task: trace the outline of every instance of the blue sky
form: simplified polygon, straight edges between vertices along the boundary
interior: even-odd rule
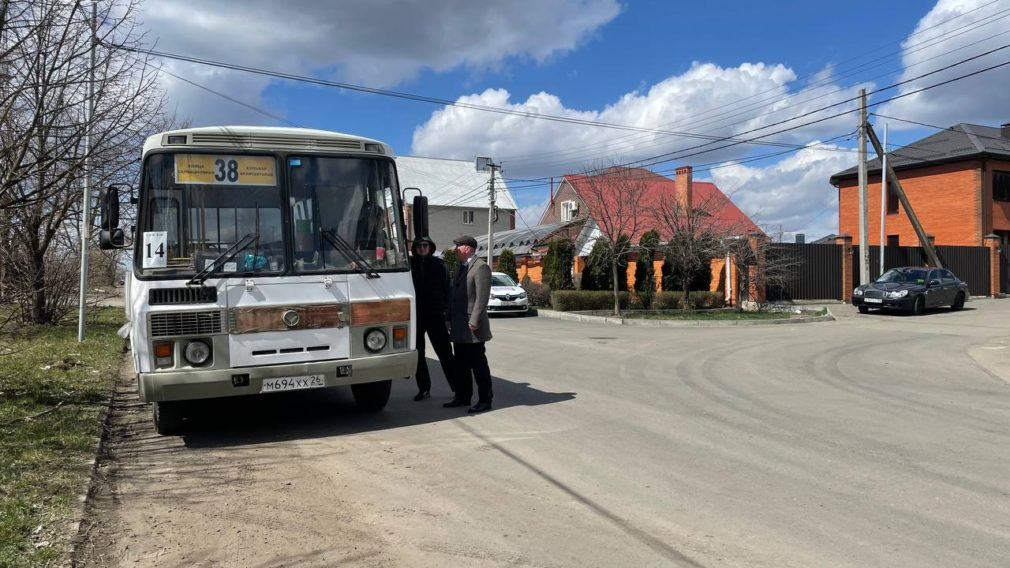
[[[518,0],[496,4],[450,0],[415,2],[353,0],[331,3],[301,1],[237,0],[157,2],[149,0],[140,18],[161,51],[476,104],[600,122],[721,137],[752,137],[799,124],[802,120],[763,130],[759,128],[836,102],[841,106],[805,120],[855,108],[848,100],[862,87],[872,90],[1010,43],[1010,0],[959,0],[883,2],[643,2],[607,0]],[[755,161],[738,162],[789,148],[743,144],[706,153],[682,150],[700,143],[696,139],[568,124],[476,111],[274,79],[169,60],[154,61],[174,73],[302,126],[361,134],[389,142],[399,154],[466,159],[487,154],[502,162],[525,220],[533,222],[548,196],[548,183],[517,180],[556,177],[600,165],[629,162],[668,153],[676,159],[654,166],[664,173],[683,163],[697,167],[696,179],[712,179],[758,222],[788,233],[803,232],[814,237],[836,230],[836,191],[826,182],[831,173],[855,164],[854,140],[845,137],[857,124],[853,113],[767,138],[768,142],[815,146]],[[944,126],[963,121],[994,125],[1010,120],[1009,68],[1001,69],[884,105],[879,113]],[[275,120],[166,76],[163,80],[178,117],[194,124],[281,124]],[[877,96],[876,100],[1010,59],[1008,49]],[[936,131],[889,120],[892,143],[908,143]]]

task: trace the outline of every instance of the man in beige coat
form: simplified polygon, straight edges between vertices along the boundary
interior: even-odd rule
[[[475,256],[477,243],[473,236],[461,236],[454,240],[456,256],[460,263],[457,273],[453,275],[447,314],[450,338],[453,344],[457,370],[455,398],[442,406],[451,407],[470,406],[473,390],[473,382],[477,383],[478,399],[476,404],[468,409],[470,413],[484,412],[491,409],[492,389],[490,373],[484,343],[492,338],[487,310],[491,284],[491,270],[487,263]]]

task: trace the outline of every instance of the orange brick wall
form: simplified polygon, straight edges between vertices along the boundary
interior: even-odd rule
[[[934,235],[936,245],[980,246],[984,235],[988,233],[982,224],[981,173],[981,161],[975,160],[922,168],[911,171],[898,172],[899,178],[912,207],[927,234]],[[858,179],[842,180],[839,189],[839,233],[851,235],[855,244],[859,244]],[[880,245],[880,174],[871,176],[868,181],[868,215],[867,222],[870,244]],[[887,215],[885,222],[885,235],[898,235],[900,246],[918,246],[919,240],[903,208],[899,205],[899,213]],[[1005,212],[1010,228],[1010,203]]]
[[[538,265],[528,267],[524,265],[517,266],[517,272],[520,282],[528,275],[531,281],[535,283],[542,283],[542,267]]]

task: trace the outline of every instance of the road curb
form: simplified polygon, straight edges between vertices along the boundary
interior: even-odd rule
[[[689,320],[649,320],[607,316],[598,316],[542,309],[537,309],[537,317],[601,324],[654,327],[716,327],[749,326],[782,325],[814,323],[837,320],[828,307],[824,307],[826,314],[818,316],[772,320],[741,320],[719,321]]]

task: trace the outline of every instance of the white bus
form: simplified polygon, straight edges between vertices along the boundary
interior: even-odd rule
[[[416,368],[414,291],[409,271],[402,199],[391,147],[375,140],[319,130],[257,127],[209,127],[169,131],[149,137],[144,145],[137,205],[133,270],[126,287],[126,316],[141,400],[154,403],[154,421],[159,434],[178,432],[186,416],[185,401],[349,385],[359,407],[378,411],[387,403],[393,378],[410,377]],[[119,227],[119,191],[114,186],[101,191],[102,248],[129,248]],[[426,202],[415,199],[413,226],[427,228]]]

